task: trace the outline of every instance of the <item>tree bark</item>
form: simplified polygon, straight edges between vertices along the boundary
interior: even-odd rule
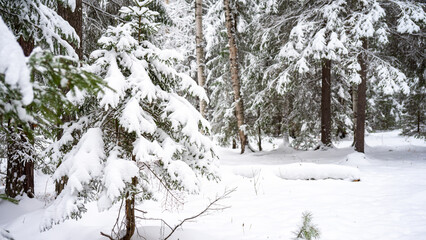
[[[32,150],[33,146],[23,131],[16,127],[10,127],[10,124],[8,128],[7,145],[7,166],[6,181],[5,192],[7,196],[14,198],[19,195],[26,193],[28,197],[33,198],[34,196],[34,171],[33,154]]]
[[[322,84],[321,107],[321,141],[324,146],[331,146],[331,60],[327,59],[322,59]]]
[[[357,95],[358,99],[357,110],[357,121],[355,133],[355,151],[364,153],[364,139],[365,129],[366,107],[366,92],[367,70],[367,59],[366,54],[367,53],[363,52],[358,55],[358,61],[361,67],[360,74],[362,80],[358,87]],[[368,47],[366,39],[362,39],[362,44],[364,51]]]
[[[82,46],[83,42],[82,25],[83,21],[82,12],[82,0],[75,0],[76,4],[75,10],[74,11],[69,7],[63,3],[59,1],[58,2],[58,14],[70,24],[74,29],[79,37],[80,40],[79,44],[75,43],[71,44],[75,50],[80,60],[82,60],[83,56],[83,50]]]
[[[234,137],[232,140],[232,149],[236,149],[237,147],[237,143]]]
[[[132,237],[134,233],[136,228],[135,207],[135,192],[133,191],[134,192],[129,192],[126,194],[125,207],[125,214],[126,234],[120,239],[123,240],[130,240]],[[138,182],[137,177],[133,177],[132,180],[132,184],[135,189],[136,187]],[[132,158],[133,161],[137,161],[134,155],[133,154]]]
[[[260,151],[264,150],[262,148],[262,136],[261,127],[259,123],[258,125],[258,150]],[[259,107],[257,111],[258,119],[259,120],[261,116],[261,114],[260,116],[261,112]]]
[[[358,87],[355,85],[353,85],[352,88],[352,96],[353,106],[352,104],[353,110],[353,125],[354,139],[352,145],[353,146],[355,146],[356,138],[355,134],[356,130],[357,120],[357,114],[358,96]]]
[[[21,35],[18,40],[18,42],[20,45],[24,53],[24,55],[28,57],[31,53],[34,48],[34,43],[33,39],[24,40],[24,39]]]
[[[135,213],[135,194],[133,193],[127,193],[126,195],[125,206],[126,234],[120,239],[123,240],[130,240],[134,233],[136,228]],[[136,176],[132,179],[132,183],[135,187],[137,183],[137,181]]]
[[[247,144],[246,136],[242,128],[245,123],[243,101],[241,97],[240,88],[240,84],[238,64],[238,56],[236,43],[235,38],[235,33],[236,27],[234,23],[233,18],[231,11],[230,4],[230,0],[224,0],[224,4],[225,16],[229,46],[229,50],[230,68],[232,84],[233,89],[234,93],[234,101],[236,104],[236,111],[237,123],[241,145],[241,154],[244,153],[246,144]]]
[[[204,89],[205,83],[205,65],[204,46],[204,42],[202,22],[202,0],[196,0],[195,3],[195,10],[196,32],[196,46],[197,68],[197,77],[199,86],[203,87]],[[204,100],[200,99],[200,112],[203,117],[205,117],[207,104]]]

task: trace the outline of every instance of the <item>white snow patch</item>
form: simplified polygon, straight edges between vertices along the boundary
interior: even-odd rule
[[[365,154],[363,153],[355,152],[347,155],[345,160],[342,163],[342,164],[352,166],[357,166],[355,167],[370,165],[372,164],[367,160]]]
[[[342,166],[331,164],[300,163],[294,163],[292,164],[284,165],[279,167],[276,171],[276,175],[282,179],[293,180],[309,180],[332,179],[357,180],[361,179],[360,178],[360,171],[357,169],[352,167]]]

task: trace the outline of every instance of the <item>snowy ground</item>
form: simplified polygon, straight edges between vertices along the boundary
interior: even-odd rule
[[[293,239],[303,211],[310,211],[313,215],[313,221],[321,231],[321,239],[333,240],[352,239],[381,239],[392,240],[425,239],[426,233],[426,141],[399,136],[397,130],[392,132],[374,133],[367,136],[366,159],[362,159],[360,155],[347,155],[353,153],[349,140],[336,144],[336,148],[325,151],[293,151],[282,147],[274,150],[240,155],[237,150],[219,149],[222,181],[218,183],[204,181],[200,195],[192,195],[185,198],[186,205],[176,207],[164,204],[162,198],[158,202],[148,201],[138,207],[148,212],[144,217],[153,218],[162,218],[171,225],[177,224],[180,220],[198,213],[216,196],[221,194],[227,189],[238,188],[220,204],[231,207],[221,211],[212,212],[208,215],[186,223],[170,238],[183,240],[254,239]],[[98,213],[96,204],[89,204],[89,210],[80,221],[69,220],[53,227],[50,231],[39,233],[39,226],[45,204],[42,200],[33,200],[25,198],[18,206],[4,201],[0,202],[0,226],[8,229],[17,240],[24,239],[107,239],[99,235],[100,230],[107,233],[115,222],[118,206],[111,211]],[[167,229],[160,221],[140,219],[138,233],[133,239],[160,239],[167,234]],[[39,197],[53,189],[46,176],[38,175],[36,191]],[[287,180],[301,178],[312,178],[322,180]],[[352,182],[358,178],[360,182]]]

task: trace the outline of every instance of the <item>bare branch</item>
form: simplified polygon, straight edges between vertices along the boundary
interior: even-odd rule
[[[186,222],[205,215],[209,213],[207,212],[213,211],[217,211],[226,209],[230,207],[231,206],[222,206],[218,208],[213,208],[213,206],[218,205],[217,203],[222,200],[228,198],[230,194],[236,191],[236,188],[229,190],[225,190],[224,194],[218,197],[214,200],[204,209],[199,213],[191,217],[186,218],[179,223],[179,224],[174,227],[167,237],[164,238],[164,240],[166,240],[180,227]]]
[[[83,1],[84,4],[91,7],[97,12],[103,13],[102,14],[118,20],[122,22],[124,22],[124,20],[119,17],[109,13],[97,7],[86,1]]]
[[[137,216],[135,217],[142,220],[146,220],[151,221],[149,220],[156,221],[160,221],[166,225],[166,226],[170,228],[170,230],[173,230],[173,228],[164,220],[160,218],[146,218]]]
[[[110,240],[114,240],[111,236],[106,234],[102,232],[100,232],[101,235],[110,239]]]
[[[144,162],[141,164],[146,167],[154,176],[154,177],[158,179],[161,184],[166,190],[173,198],[174,199],[178,202],[178,203],[183,205],[184,203],[173,194],[170,189],[156,173],[151,169],[149,165]]]

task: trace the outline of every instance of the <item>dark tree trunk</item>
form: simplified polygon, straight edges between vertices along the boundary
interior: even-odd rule
[[[234,137],[232,140],[232,149],[236,149],[237,147],[237,143]]]
[[[240,88],[240,82],[238,64],[238,56],[236,43],[235,36],[236,28],[234,18],[231,9],[230,4],[230,0],[224,0],[225,19],[226,23],[228,40],[229,46],[229,52],[230,68],[232,84],[234,95],[235,108],[236,112],[237,123],[241,145],[241,154],[244,153],[247,142],[245,133],[241,128],[245,123],[244,115],[244,111],[243,100],[241,97]]]
[[[321,107],[321,141],[324,146],[331,146],[331,60],[327,59],[322,59],[322,84]]]
[[[417,112],[417,133],[420,134],[421,134],[420,124],[422,120],[421,117],[421,112],[419,107],[419,110]]]
[[[34,171],[33,154],[32,150],[33,146],[23,131],[19,128],[13,127],[9,127],[9,132],[7,138],[7,170],[5,192],[7,196],[13,198],[24,193],[26,193],[28,197],[33,198],[34,196]]]
[[[62,191],[66,185],[68,180],[68,176],[64,176],[60,179],[55,181],[55,188],[56,196],[58,196]],[[59,140],[60,140],[63,135],[63,129],[60,128],[60,124],[58,124],[58,131],[56,135],[56,139]],[[64,114],[61,119],[62,123],[69,122],[72,120],[70,115],[66,114]],[[62,162],[60,161],[57,166],[58,168]],[[63,89],[64,93],[65,93],[68,91],[65,89]]]
[[[130,240],[134,233],[136,228],[135,213],[135,194],[133,193],[128,193],[126,194],[125,207],[125,214],[126,234],[120,239],[123,240]],[[135,187],[137,184],[137,179],[135,176],[132,180],[132,183]]]
[[[258,128],[258,147],[259,151],[260,151],[264,150],[262,148],[262,143],[261,128],[259,123]],[[259,120],[261,116],[260,113],[261,115],[260,107],[257,112],[258,116],[258,120]]]
[[[123,240],[130,240],[132,237],[134,233],[136,228],[135,207],[135,193],[136,192],[132,191],[126,194],[125,207],[125,214],[126,234],[120,239]],[[138,182],[137,177],[133,177],[132,180],[132,184],[135,189],[136,187]],[[132,158],[133,161],[137,161],[134,155],[133,154]]]
[[[68,177],[66,176],[62,176],[59,181],[57,179],[55,182],[55,188],[56,196],[58,196],[62,191],[66,185],[68,180]]]
[[[357,114],[358,96],[358,87],[355,85],[352,86],[352,90],[353,112],[353,125],[354,139],[352,145],[353,146],[355,146],[356,138],[355,134],[356,130],[357,120]]]
[[[18,42],[23,50],[25,56],[29,56],[34,48],[34,41],[32,39],[24,40],[22,36],[20,38],[19,36]]]
[[[264,150],[262,148],[262,144],[261,129],[259,125],[258,128],[258,147],[259,151],[260,151]]]
[[[358,55],[358,61],[361,67],[360,74],[362,80],[358,87],[357,95],[358,99],[357,110],[357,121],[355,133],[355,151],[364,153],[364,137],[365,129],[366,107],[366,92],[367,70],[367,58],[365,52],[363,52]],[[367,45],[367,40],[363,38],[362,43],[364,50],[366,50],[368,46]]]
[[[7,146],[7,170],[5,191],[6,195],[13,198],[24,193],[26,193],[28,197],[33,198],[34,196],[34,173],[33,150],[33,143],[28,138],[21,126],[12,125],[9,121],[8,125]],[[25,41],[22,36],[18,40],[18,41],[26,57],[30,55],[34,47],[34,42],[31,38]]]
[[[72,43],[72,45],[80,59],[81,61],[83,57],[83,50],[82,46],[83,42],[82,35],[83,37],[82,30],[82,25],[83,21],[82,12],[82,0],[76,0],[76,6],[74,11],[66,5],[59,1],[58,2],[58,14],[68,22],[75,30],[80,39],[80,44]]]

